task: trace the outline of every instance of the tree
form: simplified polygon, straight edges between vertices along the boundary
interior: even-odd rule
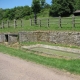
[[[44,7],[45,1],[46,0],[33,0],[32,5],[32,9],[34,13],[35,23],[36,25],[37,23],[37,12],[38,14],[43,7]]]
[[[33,0],[32,5],[32,9],[34,13],[36,13],[40,12],[40,8],[41,10],[40,5],[40,0]]]
[[[80,0],[76,0],[75,3],[75,10],[80,10]]]
[[[31,14],[31,8],[28,6],[23,6],[25,7],[19,6],[17,7],[14,8],[15,13],[14,11],[15,15],[15,19],[25,18],[23,17],[28,16]]]
[[[41,0],[41,8],[44,8],[45,4],[45,0]]]
[[[69,4],[69,7],[72,15],[73,11],[74,13],[75,7],[75,0],[68,0]]]
[[[32,4],[32,8],[33,12],[39,13],[41,9],[42,8],[43,8],[45,4],[45,0],[33,0]]]
[[[33,0],[32,5],[32,9],[34,13],[35,23],[36,25],[37,23],[37,13],[40,12],[40,8],[41,10],[40,5],[40,0]]]
[[[51,16],[69,16],[72,12],[73,14],[74,8],[74,3],[73,5],[74,0],[52,0],[52,3],[51,8],[49,14]]]
[[[51,4],[45,3],[44,8],[46,9],[50,9],[51,6],[49,5]]]
[[[8,12],[8,18],[11,20],[13,20],[15,16],[15,12],[14,9],[10,9]]]
[[[4,9],[0,8],[0,20],[4,19],[3,18],[3,10]]]

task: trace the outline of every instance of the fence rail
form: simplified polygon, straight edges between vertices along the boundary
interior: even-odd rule
[[[24,26],[35,26],[36,25],[40,27],[55,27],[55,26],[59,28],[68,27],[74,28],[79,27],[80,29],[80,17],[74,17],[76,16],[68,17],[62,17],[58,16],[60,17],[49,17],[41,18],[37,18],[37,20],[33,19],[28,20],[28,23],[27,20],[22,20],[24,19],[20,20],[15,20],[17,19],[12,20],[8,20],[0,22],[0,29],[13,27],[15,28],[20,27],[24,28],[22,27]],[[37,24],[35,24],[35,21],[37,21]]]
[[[62,17],[58,16],[60,17],[47,18],[40,18],[42,19],[38,18],[37,21],[37,25],[41,27],[41,26],[45,26],[44,25],[48,27],[57,25],[57,27],[62,28],[64,24],[66,27],[66,25],[71,27],[74,28],[75,28],[77,24],[80,24],[80,16],[79,18],[74,16],[70,17]],[[31,21],[31,26],[36,25],[35,22],[34,18],[33,20],[32,18],[31,20],[30,23]]]
[[[20,27],[24,26],[23,22],[24,23],[22,20],[18,20],[14,19],[14,20],[11,21],[11,20],[2,21],[0,24],[0,28],[2,29],[7,27],[8,28],[12,27],[17,28],[19,26]]]

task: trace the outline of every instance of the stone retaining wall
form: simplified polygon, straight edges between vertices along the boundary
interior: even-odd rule
[[[27,31],[25,32],[20,32],[16,34],[15,33],[11,34],[13,33],[5,34],[0,34],[0,42],[6,42],[6,41],[10,43],[14,43],[18,41],[21,42],[36,42],[40,41],[47,42],[51,42],[57,44],[63,44],[67,45],[65,44],[69,45],[73,45],[80,46],[80,32],[64,32],[56,31],[58,32],[54,31],[53,32],[49,31]],[[18,39],[19,37],[19,41]]]
[[[26,31],[28,32],[19,32],[19,41],[22,42],[30,42],[28,41],[32,42],[37,41],[37,36],[36,32],[30,31]]]
[[[18,34],[9,34],[8,36],[8,40],[9,44],[17,43],[18,41]]]
[[[4,42],[8,42],[10,44],[15,43],[19,41],[18,38],[18,34],[13,33],[15,34],[11,33],[4,33],[0,34],[0,43]]]
[[[0,35],[0,43],[4,42],[4,37],[3,36],[5,35],[1,34]]]
[[[57,43],[60,44],[64,44],[73,45],[80,46],[80,32],[57,32],[43,31],[29,31],[25,32],[19,32],[19,41],[22,42],[26,42],[30,41],[31,42],[37,41],[50,42],[57,44]]]

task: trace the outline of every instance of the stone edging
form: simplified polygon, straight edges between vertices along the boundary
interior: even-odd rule
[[[40,47],[45,48],[58,50],[63,51],[70,52],[78,54],[80,54],[80,50],[78,49],[69,48],[65,47],[55,46],[46,45],[42,44],[36,44],[36,45],[24,46],[23,46],[20,48],[28,49],[36,47]]]

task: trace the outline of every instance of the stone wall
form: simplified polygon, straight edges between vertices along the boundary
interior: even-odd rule
[[[32,41],[30,42],[38,41],[42,41],[46,42],[44,41],[49,42],[55,43],[58,44],[56,43],[60,44],[64,44],[75,45],[80,46],[80,32],[62,32],[58,31],[60,32],[57,32],[53,31],[55,32],[45,31],[28,31],[26,32],[19,32],[19,41],[21,42],[25,42]]]
[[[72,45],[76,45],[80,46],[80,32],[51,32],[50,35],[50,39],[49,37],[50,40],[49,41],[54,43],[67,44]]]
[[[4,35],[2,34],[0,34],[0,43],[4,42]]]
[[[8,37],[8,43],[11,44],[19,42],[18,41],[18,34],[9,34]]]
[[[1,34],[0,35],[0,40],[1,44],[3,42],[8,42],[10,44],[15,43],[19,41],[18,38],[18,34],[13,33],[15,34],[9,33],[3,33]]]
[[[30,42],[28,41],[32,42],[37,41],[37,36],[36,32],[30,31],[26,31],[28,32],[19,32],[19,41],[22,42]]]
[[[0,42],[6,42],[6,41],[10,43],[15,43],[19,41],[20,42],[36,42],[40,41],[47,42],[51,42],[56,44],[59,43],[57,44],[62,44],[75,45],[80,46],[80,32],[66,32],[56,31],[58,32],[54,31],[53,32],[51,31],[27,31],[25,32],[20,32],[16,34],[15,33],[11,34],[13,33],[5,33],[7,34],[3,33],[5,34],[0,34]]]

